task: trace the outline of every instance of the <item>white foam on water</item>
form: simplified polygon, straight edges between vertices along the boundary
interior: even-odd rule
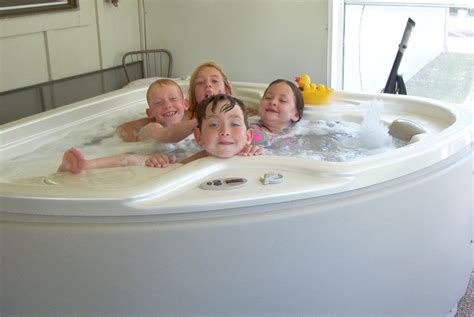
[[[184,152],[189,152],[192,150],[180,149],[176,144],[167,144],[150,141],[144,142],[133,142],[129,143],[123,142],[115,131],[116,127],[122,123],[145,117],[146,102],[141,102],[129,107],[116,111],[110,120],[106,120],[102,117],[88,121],[77,126],[72,127],[54,135],[51,141],[38,147],[34,145],[30,148],[31,152],[7,161],[2,161],[0,165],[0,175],[3,180],[13,180],[21,178],[44,176],[55,173],[62,160],[63,153],[68,149],[72,147],[78,148],[84,155],[88,159],[120,154],[126,153],[143,154],[147,154],[176,151],[179,159],[188,155]],[[182,142],[183,146],[191,148],[194,143],[193,137],[191,136]]]
[[[274,155],[293,156],[321,160],[340,162],[353,160],[397,148],[407,144],[399,140],[395,139],[390,136],[388,132],[388,128],[381,120],[381,114],[384,106],[382,100],[371,100],[360,104],[360,107],[367,110],[361,123],[347,121],[327,120],[308,120],[304,119],[287,129],[282,135],[274,136],[274,143],[266,149],[267,154]]]
[[[63,153],[71,147],[76,147],[89,159],[106,156],[126,153],[143,154],[150,154],[164,152],[176,154],[178,161],[200,150],[194,141],[193,134],[177,144],[165,144],[151,141],[126,143],[122,141],[115,132],[116,127],[121,123],[140,118],[144,116],[145,103],[138,103],[133,106],[116,112],[111,120],[106,121],[102,118],[94,119],[55,136],[53,141],[38,148],[32,149],[31,153],[19,157],[2,163],[0,169],[2,179],[9,180],[50,175],[56,171],[62,159]],[[406,144],[391,137],[388,133],[388,129],[379,118],[384,104],[378,100],[361,103],[361,107],[368,110],[360,124],[355,122],[331,120],[312,120],[304,119],[284,131],[281,135],[275,136],[273,144],[265,150],[267,155],[280,155],[330,161],[348,161],[390,150]],[[249,121],[254,122],[258,121],[259,117],[251,117]]]
[[[358,132],[357,139],[359,142],[358,146],[367,149],[374,149],[383,147],[388,145],[392,142],[392,138],[388,132],[388,127],[385,126],[381,120],[381,113],[383,109],[383,102],[380,100],[372,100],[363,103],[362,102],[360,106],[368,109],[361,124]]]

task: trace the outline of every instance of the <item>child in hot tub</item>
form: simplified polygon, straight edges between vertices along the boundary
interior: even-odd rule
[[[194,134],[197,144],[203,148],[203,151],[197,153],[179,162],[185,164],[200,158],[208,156],[213,156],[221,158],[229,158],[238,154],[247,146],[251,143],[252,139],[253,133],[248,124],[245,106],[241,100],[227,95],[219,94],[206,99],[197,107],[196,116],[198,125],[194,130]],[[137,155],[127,154],[107,157],[89,160],[85,159],[79,150],[73,148],[65,152],[63,159],[58,171],[66,171],[77,173],[89,169],[135,165],[144,165],[152,167],[166,167],[170,164],[175,163],[176,159],[174,155],[168,156],[167,154],[145,155]],[[245,155],[261,155],[262,151],[256,151]]]
[[[252,144],[266,147],[271,145],[274,136],[282,133],[287,128],[299,121],[303,117],[304,103],[302,94],[298,87],[293,83],[284,79],[277,79],[268,85],[262,97],[258,112],[260,120],[252,124],[253,132],[253,137]]]
[[[132,132],[134,139],[139,141],[151,138],[157,141],[165,143],[172,143],[180,141],[190,135],[197,123],[183,120],[184,116],[188,109],[188,105],[185,100],[180,86],[175,81],[168,79],[159,79],[152,83],[147,90],[146,96],[148,107],[146,111],[147,116],[146,121],[149,121],[149,124],[140,129],[143,125],[139,120],[130,126],[134,131],[135,125],[139,133]]]

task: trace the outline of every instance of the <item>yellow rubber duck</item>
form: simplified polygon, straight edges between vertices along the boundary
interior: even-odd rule
[[[326,87],[322,84],[317,84],[311,83],[311,77],[307,74],[303,74],[294,78],[297,83],[299,88],[302,92],[305,104],[320,105],[329,103],[329,99],[333,92],[333,89]]]

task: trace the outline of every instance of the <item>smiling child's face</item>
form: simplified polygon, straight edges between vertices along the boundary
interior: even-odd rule
[[[230,103],[228,100],[221,100],[217,105],[214,113],[211,109],[213,107],[208,103],[205,117],[200,128],[195,128],[195,135],[196,143],[199,145],[210,155],[222,158],[229,158],[239,153],[243,149],[245,145],[250,144],[252,137],[252,129],[248,129],[245,124],[244,117],[242,110],[237,104],[230,110],[226,112],[221,110]]]
[[[182,121],[184,114],[188,107],[185,103],[182,95],[177,87],[173,85],[157,85],[149,92],[148,99],[148,105],[147,114],[149,118],[154,118],[156,122],[161,124],[164,127],[168,127],[174,124]]]
[[[269,128],[274,128],[276,133],[287,126],[292,122],[295,122],[299,120],[299,116],[296,105],[296,100],[292,90],[285,82],[279,82],[269,87],[266,92],[261,101],[259,109],[259,114],[263,123]]]

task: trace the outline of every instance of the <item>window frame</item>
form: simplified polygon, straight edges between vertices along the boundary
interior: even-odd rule
[[[54,12],[60,10],[70,10],[79,8],[79,0],[43,0],[37,1],[29,0],[24,0],[19,4],[15,4],[15,1],[10,1],[13,3],[9,5],[0,5],[0,18],[11,17],[23,15],[37,14],[44,13]]]

